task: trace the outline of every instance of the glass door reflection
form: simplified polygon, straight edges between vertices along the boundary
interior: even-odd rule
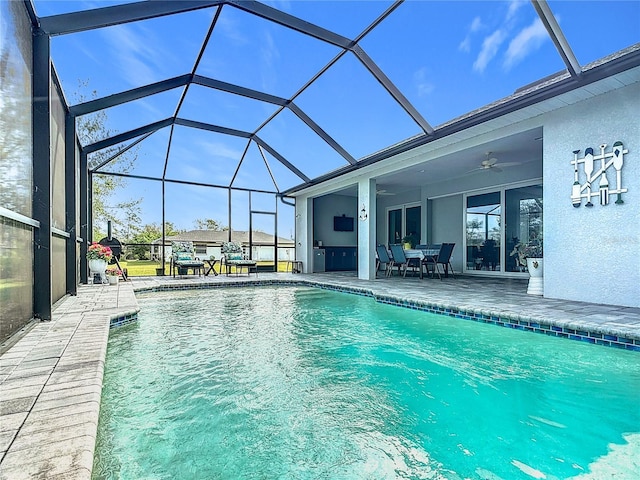
[[[533,240],[542,238],[543,189],[541,184],[508,190],[505,191],[505,230],[506,246],[504,254],[505,271],[510,272],[526,272],[526,260],[519,255],[516,246],[520,244],[524,245]]]
[[[467,197],[466,216],[466,264],[468,270],[500,271],[500,252],[501,240],[500,227],[502,210],[499,191],[491,193]]]

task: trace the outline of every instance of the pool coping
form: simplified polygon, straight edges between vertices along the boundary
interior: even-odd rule
[[[90,479],[92,469],[100,406],[103,375],[110,325],[119,319],[134,318],[139,310],[133,287],[130,283],[121,283],[116,286],[80,286],[77,296],[66,296],[53,307],[53,320],[28,326],[22,337],[0,357],[0,478],[10,480],[41,478],[56,480]]]
[[[35,478],[78,480],[90,479],[97,432],[105,358],[110,329],[136,320],[139,309],[136,294],[145,292],[261,286],[307,286],[372,297],[378,302],[511,328],[631,350],[640,352],[640,328],[608,322],[570,319],[548,320],[543,314],[507,312],[489,309],[478,309],[442,302],[417,299],[411,296],[389,293],[385,285],[361,284],[353,279],[275,274],[278,278],[244,278],[208,281],[163,283],[152,279],[133,282],[120,283],[116,286],[81,286],[77,296],[67,296],[54,306],[54,320],[31,325],[23,336],[0,357],[0,479],[15,480]]]

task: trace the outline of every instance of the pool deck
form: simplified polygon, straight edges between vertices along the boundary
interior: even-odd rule
[[[633,349],[640,345],[640,308],[603,305],[544,298],[526,294],[526,280],[465,277],[442,279],[397,278],[380,278],[374,281],[358,280],[354,273],[332,273],[318,274],[261,273],[257,276],[180,277],[145,277],[111,286],[81,285],[77,296],[67,296],[54,306],[53,321],[32,323],[0,347],[0,479],[90,479],[101,397],[103,371],[111,321],[126,320],[139,310],[134,291],[170,288],[209,288],[240,283],[299,282],[341,290],[357,290],[371,294],[383,301],[390,300],[411,307],[428,305],[453,315],[459,312],[476,312],[479,319],[510,318],[517,324],[519,319],[551,325],[557,328],[600,333],[595,338],[622,337],[633,342]],[[611,348],[593,344],[592,348]]]

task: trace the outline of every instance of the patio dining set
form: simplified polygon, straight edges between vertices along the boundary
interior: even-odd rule
[[[440,279],[448,277],[450,272],[455,278],[455,273],[451,264],[451,257],[456,243],[444,243],[435,245],[418,245],[414,248],[410,249],[406,249],[400,244],[393,244],[388,247],[384,245],[378,245],[376,248],[376,274],[383,267],[386,277],[393,275],[394,270],[397,270],[397,274],[406,277],[407,270],[411,270],[414,274],[419,273],[420,279],[423,279],[425,271],[434,279],[436,274]]]
[[[407,270],[411,270],[414,275],[418,274],[423,280],[425,272],[433,278],[437,275],[440,279],[449,277],[450,272],[455,278],[455,273],[451,264],[451,257],[456,243],[429,244],[418,245],[414,248],[406,249],[401,244],[381,245],[376,246],[376,275],[382,268],[386,277],[390,277],[395,270],[399,276],[406,277]],[[229,244],[224,247],[235,246],[239,251],[226,251],[219,262],[215,259],[208,259],[203,261],[196,257],[192,242],[172,242],[172,249],[170,270],[173,276],[180,275],[187,275],[190,269],[194,274],[207,276],[212,273],[218,275],[215,266],[219,264],[220,272],[225,271],[227,276],[233,271],[237,275],[245,271],[249,276],[251,272],[257,273],[257,262],[247,258],[242,254],[239,246]],[[301,270],[301,262],[290,262],[297,265],[291,269],[292,273]]]

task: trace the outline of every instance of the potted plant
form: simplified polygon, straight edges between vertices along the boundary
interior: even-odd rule
[[[121,270],[115,267],[111,267],[106,270],[106,275],[110,285],[115,285],[118,283],[120,275],[123,274]]]
[[[415,235],[414,234],[410,234],[403,237],[402,242],[404,244],[404,248],[407,249],[413,249],[417,243],[417,239]]]
[[[530,278],[527,293],[535,295],[543,295],[543,239],[541,235],[533,236],[527,243],[517,242],[510,256],[516,256],[516,261],[522,266],[526,265]]]
[[[105,271],[108,263],[111,259],[113,255],[110,247],[101,245],[94,241],[88,248],[86,256],[89,266],[90,272],[100,275],[101,282],[105,281]]]

